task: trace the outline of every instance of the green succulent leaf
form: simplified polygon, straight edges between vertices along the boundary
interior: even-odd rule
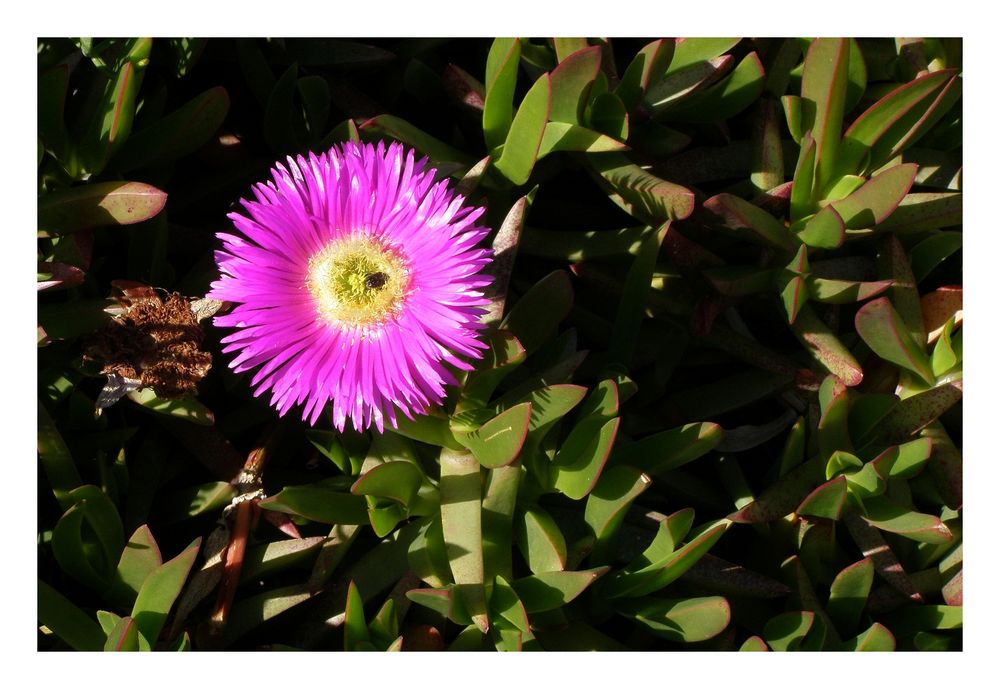
[[[513,38],[496,38],[492,45],[487,59],[485,81],[486,92],[483,113],[483,129],[487,147],[492,150],[504,143],[507,138],[514,115],[513,101],[521,50],[520,40]]]
[[[538,573],[512,581],[511,585],[524,605],[527,613],[538,613],[556,609],[571,602],[579,596],[597,579],[609,570],[606,566],[591,569],[575,571],[551,571]]]
[[[326,485],[315,483],[301,486],[287,486],[277,493],[257,503],[261,508],[298,516],[317,522],[329,524],[367,524],[368,520],[365,497],[343,492]]]
[[[150,219],[160,213],[166,204],[167,194],[159,189],[140,182],[118,182],[114,181],[89,184],[48,194],[40,199],[38,209],[38,229],[49,234],[63,234],[91,228],[113,225],[130,225]]]
[[[650,486],[651,480],[645,473],[631,466],[612,466],[602,474],[597,484],[589,495],[585,507],[584,518],[595,540],[591,558],[594,563],[601,564],[610,562],[616,548],[615,538],[627,512],[633,501]]]
[[[855,326],[858,333],[865,342],[877,355],[914,373],[929,384],[933,384],[935,380],[926,352],[922,343],[914,341],[903,320],[887,297],[882,297],[867,303],[859,309],[855,319]]]
[[[180,554],[174,558],[164,563],[146,577],[139,590],[131,612],[140,634],[152,644],[158,639],[168,614],[181,590],[193,565],[199,551],[201,543],[200,537]]]
[[[528,91],[514,116],[502,150],[494,165],[509,181],[516,185],[522,185],[527,182],[538,157],[552,106],[552,89],[550,76],[544,73]]]
[[[38,620],[72,648],[79,651],[96,651],[102,649],[107,635],[93,619],[52,586],[39,579],[37,583],[38,587]]]
[[[518,457],[526,439],[532,414],[532,406],[529,401],[514,406],[502,412],[473,431],[467,432],[453,428],[456,439],[472,452],[481,465],[488,468],[496,468],[509,465]]]
[[[826,611],[841,633],[847,633],[857,628],[870,593],[874,576],[874,564],[868,557],[847,567],[837,574],[830,586],[830,596],[826,607]]]
[[[623,610],[627,615],[657,635],[676,642],[687,643],[701,642],[715,637],[728,627],[731,615],[729,603],[725,598],[717,596],[699,598],[675,599],[646,599],[629,604]]]
[[[762,637],[773,651],[794,651],[799,649],[813,625],[815,620],[815,613],[808,611],[793,611],[780,614],[767,622],[763,628]]]

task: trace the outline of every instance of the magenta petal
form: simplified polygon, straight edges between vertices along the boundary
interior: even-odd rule
[[[251,381],[255,396],[270,391],[270,403],[281,415],[299,405],[304,419],[313,426],[330,403],[333,425],[342,431],[349,421],[356,429],[395,427],[399,415],[411,418],[444,401],[446,385],[456,384],[452,370],[471,368],[466,359],[482,357],[481,318],[488,303],[482,290],[492,281],[483,271],[492,259],[490,251],[479,246],[490,230],[475,223],[485,209],[467,205],[445,180],[434,182],[435,169],[398,143],[376,146],[347,142],[321,154],[310,153],[276,164],[268,181],[252,186],[250,199],[242,199],[244,214],[231,213],[234,231],[218,233],[222,248],[214,253],[221,274],[208,296],[237,304],[230,313],[214,318],[217,326],[236,329],[222,339],[224,352],[235,354],[229,366],[238,372],[257,369]],[[408,285],[395,316],[369,326],[351,326],[324,319],[307,284],[310,259],[335,240],[367,235],[400,256],[408,268]]]

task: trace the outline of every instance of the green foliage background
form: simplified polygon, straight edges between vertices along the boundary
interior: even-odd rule
[[[653,650],[956,650],[962,647],[961,39],[430,39],[384,40],[158,39],[43,39],[38,42],[38,649]],[[498,255],[489,354],[440,411],[388,433],[340,433],[277,416],[219,356],[219,330],[202,321],[213,364],[194,397],[161,400],[152,388],[118,390],[119,401],[93,414],[107,378],[84,352],[123,307],[109,297],[144,285],[190,298],[199,317],[219,306],[199,301],[216,275],[212,254],[226,215],[279,158],[349,140],[399,140],[425,154],[487,213]]]

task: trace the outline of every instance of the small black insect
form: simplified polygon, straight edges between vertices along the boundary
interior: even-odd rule
[[[366,275],[364,283],[366,288],[370,290],[379,290],[383,288],[389,280],[389,276],[383,272],[376,272],[374,273],[370,273]]]

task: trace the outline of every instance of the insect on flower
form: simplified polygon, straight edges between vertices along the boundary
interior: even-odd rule
[[[258,368],[251,381],[257,395],[270,391],[272,404],[282,415],[295,405],[303,405],[303,418],[315,425],[327,403],[332,403],[333,424],[342,431],[348,418],[356,429],[395,427],[400,413],[410,418],[443,401],[447,385],[457,382],[451,369],[471,370],[469,360],[482,356],[480,319],[488,302],[482,290],[492,280],[482,272],[491,260],[490,250],[479,246],[489,229],[476,224],[484,209],[468,205],[444,180],[435,182],[435,169],[399,144],[371,146],[347,142],[319,155],[299,156],[273,168],[271,180],[253,186],[254,199],[241,202],[247,214],[231,213],[237,233],[219,233],[223,246],[215,255],[221,274],[208,296],[237,304],[231,312],[215,318],[216,325],[236,330],[222,339],[225,353],[236,353],[230,365],[236,373]]]

